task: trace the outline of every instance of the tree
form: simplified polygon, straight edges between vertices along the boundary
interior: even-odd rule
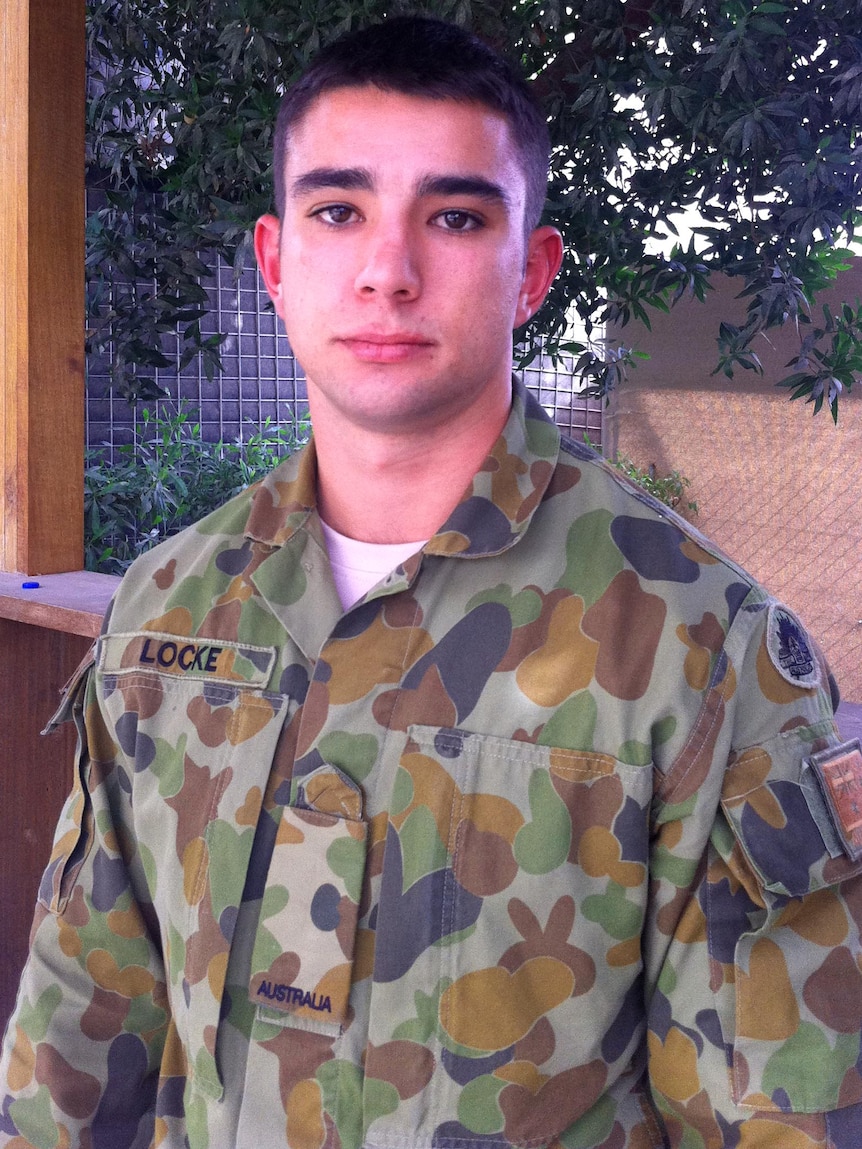
[[[114,346],[115,385],[131,398],[153,392],[147,369],[161,363],[160,337],[180,324],[185,361],[200,353],[211,371],[217,368],[219,338],[200,335],[206,296],[199,281],[207,254],[225,253],[240,271],[250,260],[250,227],[271,200],[270,135],[279,94],[323,41],[391,13],[417,10],[455,20],[521,60],[547,110],[554,146],[547,217],[565,234],[567,259],[550,299],[526,332],[528,349],[539,334],[574,354],[596,392],[607,395],[637,356],[637,349],[604,345],[597,334],[605,321],[648,320],[687,294],[703,299],[716,272],[735,276],[748,303],[746,323],[719,325],[716,372],[758,371],[757,341],[768,328],[792,322],[799,330],[799,351],[781,385],[837,418],[839,397],[862,372],[862,304],[817,310],[817,295],[846,269],[862,202],[862,0],[581,0],[573,4],[511,0],[506,7],[484,0],[440,0],[408,4],[393,0],[90,0],[88,25],[91,74],[88,163],[105,188],[106,202],[87,223],[90,347]],[[567,314],[575,306],[591,338],[575,345],[566,338]],[[695,211],[699,220],[687,238],[679,238],[680,217]]]

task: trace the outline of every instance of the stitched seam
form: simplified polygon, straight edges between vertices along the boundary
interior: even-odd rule
[[[835,724],[833,718],[820,718],[814,722],[792,727],[790,729],[778,732],[770,738],[762,742],[734,748],[735,753],[740,755],[750,751],[760,751],[767,753],[765,748],[774,742],[792,741],[802,731],[810,731],[817,736],[821,734],[827,735],[832,733]]]
[[[446,867],[442,894],[441,921],[443,932],[442,937],[446,938],[452,933],[455,922],[455,912],[457,885],[455,878],[455,865],[457,854],[457,829],[460,824],[465,805],[465,800],[463,783],[467,767],[462,756],[454,783],[458,797],[451,802],[447,834],[447,851],[451,857],[451,865]],[[430,1084],[429,1109],[434,1113],[444,1085],[444,1078],[438,1063],[438,1070],[432,1076]],[[440,970],[443,975],[447,973],[454,975],[452,965],[454,958],[452,947],[441,947],[440,952]],[[448,1006],[440,1011],[440,1025],[448,1032],[450,1012]]]
[[[700,733],[700,746],[687,769],[677,778],[673,778],[673,785],[666,785],[673,776],[673,765],[659,787],[657,796],[661,802],[670,802],[672,795],[686,779],[694,768],[708,738],[719,721],[719,707],[716,706],[712,719],[708,727]],[[687,740],[677,757],[677,761],[684,756],[687,750],[695,744],[700,713]],[[726,674],[722,685],[717,694],[719,701],[725,702],[729,696],[730,686],[730,675]],[[710,691],[701,709],[702,714],[712,692]]]
[[[601,752],[578,751],[511,740],[509,746],[501,744],[506,740],[499,739],[497,743],[489,741],[489,736],[466,732],[481,745],[483,758],[492,758],[509,763],[520,764],[530,760],[537,760],[538,765],[550,769],[561,777],[582,776],[587,779],[613,775],[618,767],[624,771],[633,773],[648,770],[650,766],[639,766],[622,762],[612,755]],[[460,731],[456,728],[428,727],[445,735],[447,729],[452,731],[454,744],[461,741]],[[434,746],[435,739],[420,739],[418,745]],[[577,769],[576,762],[585,763],[585,769]],[[567,759],[572,765],[558,762],[561,757]],[[601,769],[590,768],[601,761]],[[549,759],[552,752],[555,760],[552,764]],[[417,722],[414,726],[425,725]],[[609,766],[610,761],[614,763],[613,767]]]

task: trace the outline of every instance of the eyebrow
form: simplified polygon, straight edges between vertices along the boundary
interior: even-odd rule
[[[447,175],[434,176],[428,175],[421,180],[418,187],[419,196],[466,196],[475,197],[486,201],[502,203],[506,207],[510,206],[510,200],[504,189],[498,184],[483,177],[477,176]]]
[[[511,207],[510,197],[501,185],[478,175],[432,175],[428,174],[419,181],[417,191],[418,197],[443,196],[467,196],[502,204],[506,209]],[[291,194],[295,197],[330,188],[348,191],[355,190],[374,191],[374,179],[371,172],[364,168],[319,167],[302,174],[291,185]]]
[[[291,186],[291,195],[297,196],[328,188],[336,188],[344,190],[364,190],[369,191],[373,189],[373,179],[369,170],[362,168],[346,168],[320,167],[308,171],[297,177]]]

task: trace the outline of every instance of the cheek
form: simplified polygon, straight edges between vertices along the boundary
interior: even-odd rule
[[[524,279],[524,265],[521,251],[517,250],[510,253],[507,257],[500,260],[493,272],[493,291],[489,291],[486,298],[494,298],[499,311],[509,317],[513,316],[520,300]]]
[[[283,243],[281,253],[281,273],[286,292],[294,296],[305,296],[309,286],[326,277],[328,273],[320,254],[301,241],[297,236],[290,241]]]
[[[474,264],[467,264],[458,275],[458,284],[453,283],[453,269],[451,265],[445,267],[442,279],[443,289],[464,320],[465,324],[478,321],[479,323],[504,321],[513,314],[518,304],[523,280],[523,269],[520,259],[510,257],[489,261],[478,261]]]
[[[315,315],[323,309],[324,300],[322,296],[329,277],[316,272],[299,259],[284,273],[281,306],[279,313],[286,326],[301,324],[306,326],[313,323]]]
[[[462,326],[462,354],[474,364],[492,362],[497,363],[510,355],[513,320],[511,308],[496,299],[492,304],[486,297],[478,296],[474,306],[466,311]]]
[[[496,284],[495,290],[487,292],[483,298],[494,301],[491,305],[493,310],[489,314],[489,321],[495,326],[496,330],[511,333],[515,325],[521,297],[523,280],[520,269],[509,266],[502,269]]]

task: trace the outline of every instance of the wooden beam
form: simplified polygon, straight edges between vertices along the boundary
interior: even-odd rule
[[[0,458],[3,480],[0,490],[0,570],[39,574],[75,570],[83,566],[84,320],[84,152],[85,0],[3,0],[0,16],[0,429]]]
[[[99,635],[102,619],[121,580],[117,576],[88,571],[78,571],[42,576],[37,580],[22,580],[21,576],[0,572],[0,618],[30,624],[35,628],[42,628],[95,639]],[[0,651],[0,664],[4,654]]]

